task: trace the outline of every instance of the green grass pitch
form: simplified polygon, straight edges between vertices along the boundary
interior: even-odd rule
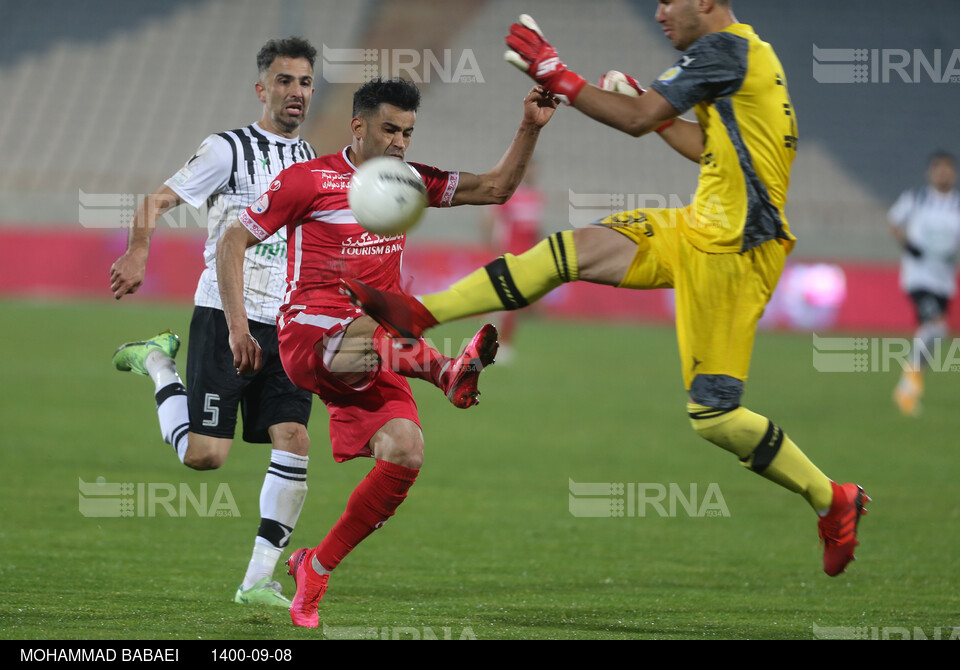
[[[698,438],[688,426],[673,330],[638,325],[521,321],[516,361],[484,373],[481,405],[468,411],[454,409],[435,388],[414,381],[427,441],[425,468],[399,513],[347,558],[331,579],[318,630],[296,629],[285,610],[239,606],[231,600],[245,569],[259,520],[258,499],[269,449],[236,442],[227,464],[217,472],[194,472],[182,466],[159,435],[149,380],[113,370],[109,361],[116,345],[169,328],[186,335],[190,306],[147,304],[128,299],[124,303],[0,301],[3,351],[0,415],[4,483],[0,490],[0,633],[4,639],[279,640],[343,636],[355,631],[383,637],[526,639],[814,638],[835,635],[957,637],[960,624],[960,525],[958,373],[931,374],[921,420],[899,416],[889,398],[897,373],[818,373],[813,367],[810,335],[760,334],[744,404],[777,422],[830,477],[861,483],[874,500],[862,522],[858,560],[838,579],[823,575],[814,515],[802,499],[743,469],[734,457]],[[338,517],[351,490],[373,464],[369,459],[336,465],[330,456],[325,409],[317,401],[310,429],[313,444],[307,502],[289,549],[317,544]],[[82,515],[78,483],[98,480],[133,484],[133,517]],[[689,490],[695,483],[699,499],[714,504],[705,515],[691,514],[680,499],[675,512],[628,500],[628,491]],[[624,484],[606,497],[624,502],[623,516],[586,517],[582,491],[571,500],[571,482]],[[212,497],[223,484],[237,508],[205,517],[180,493]],[[434,331],[435,342],[460,344],[480,322],[472,320]],[[172,489],[174,516],[155,500]],[[277,578],[292,595],[292,580],[278,569]]]

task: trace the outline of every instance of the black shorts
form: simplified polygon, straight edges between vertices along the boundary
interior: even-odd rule
[[[949,300],[946,296],[928,291],[924,290],[911,291],[909,295],[914,305],[917,322],[920,324],[943,317],[946,313]]]
[[[191,432],[214,437],[234,439],[239,405],[243,420],[243,440],[250,443],[270,443],[268,428],[273,425],[289,422],[307,425],[313,401],[312,394],[293,385],[288,378],[281,364],[276,326],[249,321],[250,331],[261,347],[263,367],[252,376],[239,376],[234,365],[234,358],[229,346],[229,333],[223,310],[195,306],[190,328],[186,382]]]

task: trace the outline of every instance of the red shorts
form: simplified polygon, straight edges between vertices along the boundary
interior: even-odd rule
[[[330,415],[330,437],[334,460],[341,462],[361,456],[373,457],[368,442],[387,421],[397,418],[408,419],[420,426],[417,407],[407,380],[389,367],[381,366],[371,374],[371,381],[361,389],[354,388],[337,379],[327,368],[315,349],[316,343],[327,337],[335,337],[362,313],[358,308],[295,311],[283,314],[278,324],[280,358],[287,375],[296,386],[313,392],[324,402]]]

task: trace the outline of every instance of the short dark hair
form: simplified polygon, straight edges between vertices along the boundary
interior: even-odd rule
[[[317,51],[306,39],[300,37],[292,36],[282,39],[273,39],[267,42],[260,50],[257,55],[257,63],[258,71],[261,76],[268,70],[276,58],[280,57],[293,58],[304,58],[308,60],[312,69],[315,62]]]
[[[935,163],[943,161],[951,163],[955,168],[957,165],[957,159],[953,154],[945,150],[937,150],[931,154],[928,161],[928,165],[932,165]]]
[[[355,91],[353,101],[353,117],[374,113],[382,103],[390,104],[404,111],[417,111],[420,103],[420,92],[414,83],[397,77],[392,79],[384,80],[379,77],[365,83]]]

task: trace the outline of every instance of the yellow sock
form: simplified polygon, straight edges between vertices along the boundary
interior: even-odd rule
[[[440,323],[472,315],[498,311],[520,309],[539,299],[565,282],[576,281],[578,277],[577,257],[573,239],[573,231],[565,231],[550,236],[519,256],[504,255],[452,285],[448,290],[420,297],[423,304]]]
[[[709,441],[737,455],[744,466],[791,491],[801,494],[818,513],[829,509],[832,499],[832,487],[829,480],[803,453],[797,446],[778,426],[768,419],[741,407],[731,410],[715,409],[688,402],[687,407],[691,422],[696,432]]]

